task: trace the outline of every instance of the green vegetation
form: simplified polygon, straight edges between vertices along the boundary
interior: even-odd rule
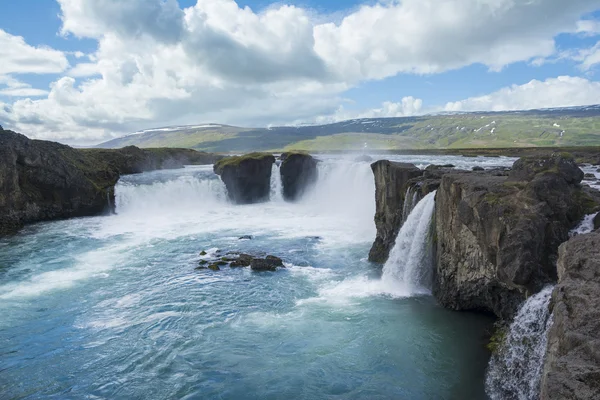
[[[505,326],[496,326],[493,334],[490,338],[488,343],[486,347],[492,354],[496,354],[501,348],[505,341],[509,329]]]
[[[272,154],[255,152],[241,156],[237,156],[227,157],[220,160],[215,163],[214,168],[216,173],[220,175],[226,167],[235,166],[239,166],[242,162],[250,160],[263,160],[269,158],[273,158],[274,162],[274,157]]]

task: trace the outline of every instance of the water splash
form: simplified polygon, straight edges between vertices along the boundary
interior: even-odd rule
[[[283,192],[282,183],[280,170],[280,166],[274,163],[272,167],[271,179],[270,188],[270,197],[271,201],[276,202],[283,202]]]
[[[540,382],[547,345],[547,334],[553,322],[549,307],[553,287],[549,286],[525,301],[516,315],[503,344],[496,354],[491,358],[486,379],[486,391],[492,400],[512,399],[525,400],[539,399]]]
[[[569,236],[572,237],[583,234],[591,233],[594,229],[594,219],[598,213],[594,213],[585,216],[581,222],[573,229],[569,232]]]
[[[394,284],[404,286],[411,294],[428,293],[431,286],[432,268],[431,222],[435,206],[435,191],[428,194],[415,206],[398,234],[395,244],[383,269],[382,281],[387,284]]]

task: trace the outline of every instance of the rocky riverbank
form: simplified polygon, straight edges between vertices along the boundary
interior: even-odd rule
[[[168,168],[180,168],[187,164],[211,164],[223,157],[187,149],[141,149],[132,146],[117,150],[95,149],[76,149],[55,142],[32,140],[13,131],[0,130],[0,236],[17,232],[23,226],[30,223],[75,217],[97,215],[111,210],[114,205],[114,187],[121,175]]]
[[[449,309],[476,311],[493,314],[504,324],[508,324],[524,301],[550,284],[556,284],[550,307],[554,320],[550,330],[541,386],[541,399],[594,399],[600,397],[600,327],[597,315],[600,311],[600,232],[582,235],[569,240],[569,233],[584,217],[600,210],[600,194],[595,190],[581,184],[584,175],[572,156],[560,152],[541,156],[520,158],[510,170],[461,171],[440,167],[431,167],[422,172],[416,171],[413,165],[398,165],[384,160],[372,164],[377,190],[376,239],[370,256],[373,261],[384,262],[401,226],[406,192],[421,196],[437,188],[434,224],[434,249],[436,254],[433,275],[433,294],[441,305]],[[496,340],[502,341],[502,335],[497,335]]]

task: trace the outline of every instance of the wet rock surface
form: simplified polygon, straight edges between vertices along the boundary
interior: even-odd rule
[[[271,255],[265,256],[234,252],[229,252],[224,255],[219,251],[210,254],[203,250],[200,254],[202,258],[198,263],[196,270],[201,270],[210,269],[216,271],[220,270],[220,267],[228,266],[231,268],[240,268],[249,267],[254,271],[260,272],[265,271],[275,271],[279,268],[285,268],[283,261],[281,258]]]

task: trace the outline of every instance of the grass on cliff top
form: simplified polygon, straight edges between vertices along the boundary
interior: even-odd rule
[[[269,153],[255,152],[239,156],[233,156],[224,158],[216,162],[214,166],[216,172],[219,173],[226,167],[235,167],[239,166],[242,162],[250,160],[261,160],[270,157],[274,159],[273,155]]]

